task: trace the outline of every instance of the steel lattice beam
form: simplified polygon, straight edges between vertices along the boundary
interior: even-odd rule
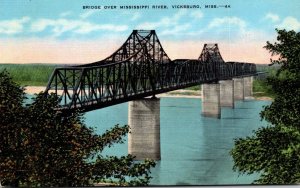
[[[165,52],[154,30],[147,31],[143,30],[134,30],[122,46],[115,52],[104,60],[84,65],[60,68],[56,68],[50,78],[45,92],[46,94],[53,93],[60,97],[60,103],[55,110],[66,112],[71,112],[78,110],[85,112],[129,101],[146,97],[165,92],[196,85],[203,83],[214,82],[235,77],[256,74],[256,65],[251,63],[225,62],[222,58],[217,44],[205,44],[201,54],[198,59],[179,59],[171,61]]]

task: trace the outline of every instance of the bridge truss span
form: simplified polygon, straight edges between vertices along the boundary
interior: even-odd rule
[[[252,75],[256,73],[255,64],[231,62],[224,62],[216,45],[205,45],[199,58],[197,59],[177,59],[172,61],[164,51],[154,30],[147,31],[143,30],[142,31],[134,30],[124,44],[115,52],[110,56],[104,60],[84,65],[56,68],[49,80],[45,93],[46,95],[53,93],[60,97],[60,103],[56,109],[60,111],[71,112],[76,110],[80,110],[84,112],[93,110],[133,100],[155,95],[161,93],[204,83],[214,82],[239,76]]]

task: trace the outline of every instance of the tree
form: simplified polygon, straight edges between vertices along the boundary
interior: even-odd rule
[[[17,169],[19,165],[21,156],[23,152],[18,139],[20,131],[20,124],[24,116],[24,110],[22,106],[23,101],[25,98],[24,94],[24,90],[16,85],[8,75],[6,71],[2,71],[4,72],[0,72],[0,127],[1,131],[0,148],[0,158],[1,156],[0,164],[1,176],[0,174],[1,184],[3,179],[2,172],[4,172],[7,180],[4,181],[9,181],[9,184],[15,186],[19,176],[20,171]]]
[[[125,140],[123,138],[128,132],[130,127],[126,126],[121,127],[117,125],[102,135],[96,135],[93,130],[85,125],[83,119],[82,114],[78,113],[67,115],[55,112],[54,108],[58,103],[57,96],[51,95],[46,98],[43,93],[37,94],[34,99],[32,104],[24,105],[25,94],[23,89],[13,82],[8,72],[4,71],[0,73],[0,128],[1,132],[0,149],[0,180],[2,185],[21,186],[19,185],[32,186],[88,186],[96,182],[110,182],[116,185],[147,185],[151,177],[149,176],[150,168],[155,166],[155,162],[151,160],[147,160],[138,163],[134,161],[134,157],[130,155],[119,157],[113,156],[105,157],[101,155],[101,151],[106,147],[110,147],[115,143],[121,143]]]
[[[263,127],[254,132],[254,135],[249,137],[236,139],[234,148],[230,151],[234,161],[234,169],[242,173],[246,173],[251,174],[256,172],[260,174],[260,178],[254,183],[269,184],[294,184],[300,182],[300,33],[295,31],[277,30],[278,34],[277,41],[273,44],[268,41],[265,48],[278,58],[274,60],[271,59],[271,63],[281,65],[275,76],[267,78],[267,82],[272,88],[275,95],[274,100],[270,105],[265,107],[261,113],[261,117],[271,124],[266,127]]]

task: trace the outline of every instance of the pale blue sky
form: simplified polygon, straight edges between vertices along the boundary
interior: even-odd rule
[[[276,37],[275,28],[284,28],[288,30],[292,29],[298,31],[300,30],[300,0],[253,0],[249,1],[243,0],[215,0],[211,1],[189,0],[173,0],[165,1],[159,0],[145,1],[131,0],[127,1],[123,0],[32,0],[0,0],[0,39],[13,42],[26,39],[62,41],[69,40],[85,41],[90,40],[101,40],[103,41],[118,38],[124,41],[133,29],[155,29],[158,35],[161,40],[177,42],[180,41],[206,41],[227,42],[227,43],[255,41],[260,42],[268,40],[274,40]],[[150,9],[143,10],[120,10],[119,5],[149,5]],[[174,9],[171,5],[199,5],[201,9]],[[102,10],[85,10],[81,7],[94,5],[101,6]],[[205,5],[230,5],[230,8],[205,8]],[[169,8],[162,10],[156,9],[152,9],[150,5],[165,5]],[[117,10],[103,10],[106,5],[117,5]]]
[[[0,0],[0,31],[1,37],[25,37],[34,36],[38,37],[53,36],[62,39],[76,37],[99,37],[102,35],[116,33],[123,33],[127,34],[133,29],[156,29],[158,33],[177,39],[183,39],[189,37],[228,37],[229,26],[233,35],[238,34],[241,29],[250,30],[258,30],[273,35],[275,27],[300,30],[300,0],[253,0],[249,1],[241,0],[234,0],[194,1],[190,0],[186,1],[179,0],[165,1],[160,0],[150,1],[139,1],[87,0],[12,0]],[[108,10],[84,10],[81,6],[88,5],[99,5],[103,8],[107,5],[168,5],[168,10],[156,10],[152,9],[142,10]],[[171,5],[179,5],[200,5],[202,9],[173,9]],[[208,4],[225,5],[230,5],[232,8],[219,8],[215,9],[203,7]],[[18,22],[22,28],[12,28],[5,26],[5,22],[13,21]],[[205,35],[209,32],[209,36]],[[295,24],[288,26],[288,24]]]

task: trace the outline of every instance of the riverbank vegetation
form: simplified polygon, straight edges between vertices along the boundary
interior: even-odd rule
[[[123,143],[126,135],[129,131],[129,127],[116,125],[112,129],[108,130],[102,135],[95,134],[94,130],[86,126],[83,119],[83,114],[79,113],[67,114],[58,113],[54,109],[58,102],[58,98],[54,95],[49,96],[46,98],[43,93],[37,94],[33,99],[33,103],[29,104],[24,104],[25,95],[24,89],[14,82],[7,71],[0,71],[0,130],[1,134],[0,145],[0,182],[2,186],[22,187],[53,187],[90,186],[100,182],[107,182],[111,185],[120,186],[143,186],[148,184],[150,180],[150,168],[155,166],[154,160],[147,160],[138,162],[134,160],[134,156],[129,155],[120,157],[112,156],[102,156],[101,153],[105,147],[110,147],[116,143]]]
[[[32,86],[46,86],[49,78],[53,71],[57,65],[51,64],[0,64],[0,71],[2,71],[5,69],[9,72],[14,82],[15,82],[20,85],[25,86],[27,85]]]
[[[253,183],[266,184],[300,184],[300,55],[300,32],[281,30],[277,30],[278,34],[277,41],[273,44],[267,41],[266,49],[270,51],[273,55],[279,56],[279,59],[271,60],[272,64],[281,65],[274,76],[269,76],[265,81],[270,87],[274,95],[274,99],[271,105],[265,107],[261,114],[261,118],[270,123],[269,126],[260,128],[254,132],[254,134],[245,138],[239,138],[235,140],[235,145],[231,152],[234,162],[234,169],[240,173],[247,174],[260,173],[260,178]]]
[[[257,71],[261,71],[265,72],[266,73],[262,76],[257,76],[256,79],[253,80],[253,97],[257,98],[262,97],[267,97],[274,98],[274,93],[271,86],[268,82],[266,78],[269,77],[276,77],[276,71],[277,71],[279,67],[274,67],[267,65],[265,65],[262,71],[260,68],[260,70]]]

